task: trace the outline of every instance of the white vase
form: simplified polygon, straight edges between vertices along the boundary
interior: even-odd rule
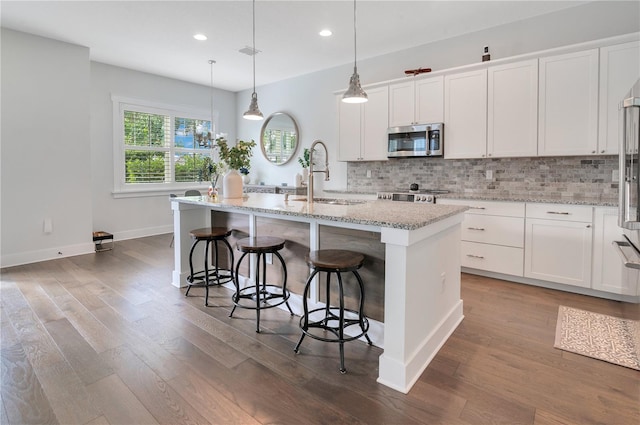
[[[243,176],[243,180],[244,184],[249,184],[250,182],[250,178],[248,174],[244,174]]]
[[[243,194],[243,182],[242,177],[237,170],[230,170],[224,175],[223,180],[223,197],[226,199],[237,199],[242,198]]]

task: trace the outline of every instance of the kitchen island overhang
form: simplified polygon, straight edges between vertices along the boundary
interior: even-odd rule
[[[249,236],[256,235],[256,219],[266,217],[308,223],[310,249],[319,249],[319,226],[339,227],[380,233],[380,241],[385,245],[384,310],[384,351],[380,357],[378,382],[406,394],[463,318],[460,290],[460,254],[461,224],[466,206],[410,204],[399,202],[372,201],[353,205],[308,204],[300,201],[286,200],[282,195],[268,194],[251,194],[245,198],[212,202],[206,197],[184,197],[171,199],[174,216],[175,250],[175,266],[171,284],[179,287],[185,285],[189,269],[190,229],[212,225],[212,211],[246,214],[249,220]]]

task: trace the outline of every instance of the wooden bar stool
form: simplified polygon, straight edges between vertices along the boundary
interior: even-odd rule
[[[346,370],[344,364],[344,343],[364,336],[370,346],[372,343],[368,335],[369,323],[364,313],[364,305],[365,295],[363,282],[357,270],[361,268],[364,262],[364,254],[346,250],[327,249],[325,250],[311,251],[306,258],[307,263],[313,270],[306,282],[303,294],[303,314],[300,320],[300,327],[303,333],[293,351],[297,354],[305,335],[326,342],[338,343],[340,350],[340,372],[344,374]],[[308,310],[308,298],[312,279],[320,272],[326,272],[325,307]],[[358,311],[345,308],[342,273],[352,272],[358,281],[359,292]],[[330,285],[332,272],[336,274],[338,287],[338,307],[331,307]],[[345,335],[345,329],[358,324],[360,329],[355,336]]]
[[[185,296],[187,297],[192,286],[205,286],[205,306],[208,306],[209,286],[218,286],[233,280],[233,271],[234,257],[233,250],[227,239],[231,234],[231,230],[224,227],[210,227],[191,230],[190,234],[194,241],[191,248],[189,256],[190,274],[187,278],[188,286]],[[193,253],[197,245],[201,241],[205,241],[204,264],[204,269],[200,271],[194,271],[193,260]],[[230,257],[230,269],[225,269],[221,268],[219,262],[219,251],[218,242],[222,242],[227,247]],[[214,249],[212,255],[214,259],[214,265],[213,269],[209,270],[209,256],[210,246],[213,242]]]
[[[284,247],[286,241],[280,237],[264,236],[245,238],[237,241],[236,248],[243,253],[236,265],[234,282],[237,290],[232,297],[234,306],[228,317],[232,317],[236,307],[255,309],[257,321],[256,326],[256,332],[260,333],[260,309],[272,308],[285,303],[291,314],[294,315],[288,302],[291,293],[286,289],[287,277],[287,270],[284,260],[278,251]],[[242,260],[249,254],[257,254],[255,284],[240,289],[238,275]],[[278,258],[282,267],[283,277],[281,285],[267,284],[266,277],[267,254],[273,254]]]

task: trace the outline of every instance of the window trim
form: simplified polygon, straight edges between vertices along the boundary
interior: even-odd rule
[[[146,183],[125,183],[125,176],[124,110],[163,115],[168,115],[170,119],[170,133],[172,138],[170,149],[172,156],[176,149],[173,138],[175,117],[205,120],[211,120],[211,112],[205,110],[186,105],[174,105],[141,99],[116,95],[112,95],[113,125],[113,184],[112,197],[117,198],[142,197],[166,195],[177,192],[183,192],[188,189],[197,189],[204,190],[208,187],[208,183],[190,182]],[[218,111],[213,112],[214,128],[218,128]]]

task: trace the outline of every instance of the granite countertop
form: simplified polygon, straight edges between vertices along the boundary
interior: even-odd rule
[[[463,206],[428,204],[419,204],[373,200],[351,205],[338,205],[319,203],[315,202],[310,206],[298,196],[290,196],[287,202],[282,194],[251,193],[240,199],[223,199],[216,202],[210,201],[207,196],[185,197],[172,198],[172,202],[178,202],[213,207],[221,209],[241,210],[289,216],[296,216],[317,219],[408,230],[415,230],[421,228],[466,211],[469,207]]]
[[[540,193],[536,194],[501,194],[470,192],[465,193],[455,192],[437,195],[437,198],[484,201],[526,202],[533,203],[547,203],[577,205],[603,206],[614,207],[618,207],[618,198],[614,197],[601,195],[565,196],[558,194],[544,194]],[[376,192],[371,192],[331,190],[325,190],[327,194],[343,197],[348,197],[351,195],[369,195],[375,198]]]
[[[451,193],[439,195],[436,198],[484,201],[504,201],[517,202],[562,204],[573,205],[602,206],[609,206],[616,207],[618,204],[618,199],[609,197],[599,196],[566,196],[551,194],[526,195],[520,194],[516,195],[471,193]]]

